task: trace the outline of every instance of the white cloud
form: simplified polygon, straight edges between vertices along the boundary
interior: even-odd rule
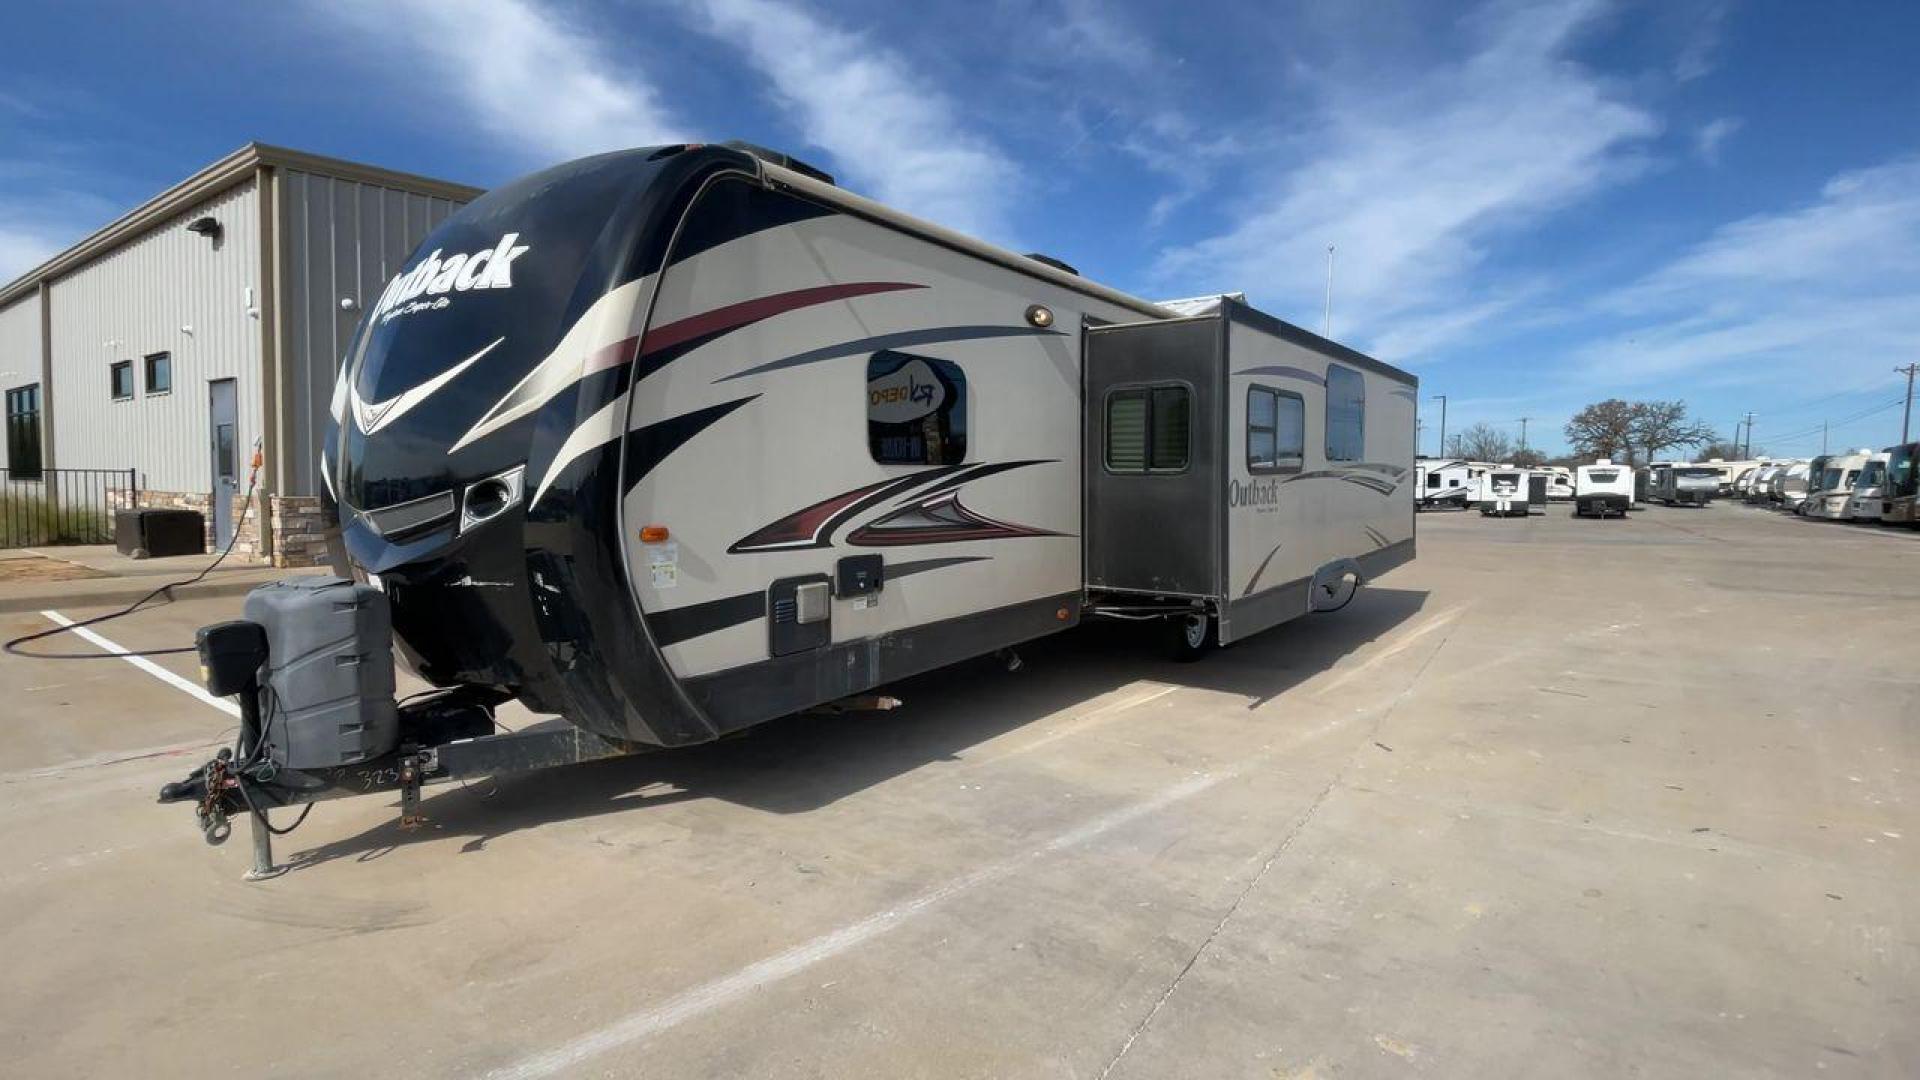
[[[1719,163],[1722,144],[1745,125],[1743,119],[1736,117],[1722,117],[1711,121],[1700,128],[1695,136],[1695,149],[1699,158],[1711,166]]]
[[[975,132],[952,101],[914,71],[907,59],[869,36],[832,25],[805,8],[782,0],[693,0],[701,28],[745,52],[748,62],[770,82],[776,104],[791,116],[805,141],[824,150],[832,157],[832,170],[856,189],[889,204],[956,229],[990,237],[1005,234],[1007,213],[1021,179],[1018,167],[989,140]]]
[[[1434,70],[1403,77],[1389,96],[1365,96],[1342,82],[1319,78],[1320,123],[1304,144],[1316,148],[1298,167],[1249,165],[1256,184],[1239,201],[1239,222],[1226,232],[1165,253],[1159,268],[1166,279],[1188,291],[1246,288],[1270,306],[1318,315],[1328,242],[1339,248],[1334,301],[1336,332],[1344,339],[1369,341],[1390,360],[1417,361],[1419,356],[1382,347],[1437,346],[1462,337],[1503,308],[1484,299],[1493,289],[1475,277],[1492,241],[1639,170],[1635,151],[1660,128],[1650,113],[1620,99],[1606,82],[1564,56],[1574,37],[1599,14],[1598,4],[1569,2],[1546,7],[1495,6],[1467,21],[1476,41],[1464,59]]]
[[[0,161],[0,225],[0,285],[11,281],[77,241],[127,208],[81,189],[93,178],[63,167],[54,167],[41,162]]]
[[[679,126],[632,58],[604,48],[584,30],[571,24],[556,11],[531,0],[493,0],[483,3],[456,3],[439,0],[354,0],[317,5],[314,11],[366,33],[373,43],[433,68],[434,77],[406,79],[404,96],[442,93],[471,110],[473,120],[498,139],[502,149],[539,161],[561,160],[615,149],[684,141]]]
[[[1882,364],[1883,359],[1920,354],[1920,158],[1907,158],[1836,175],[1808,205],[1728,223],[1664,266],[1602,299],[1598,309],[1625,324],[1615,335],[1584,348],[1577,357],[1591,376],[1619,380],[1654,381],[1709,368],[1737,366],[1756,376],[1810,379],[1810,389]]]

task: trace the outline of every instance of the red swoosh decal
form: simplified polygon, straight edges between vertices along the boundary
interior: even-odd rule
[[[840,285],[819,286],[779,293],[729,305],[647,330],[641,350],[643,355],[661,351],[700,338],[734,329],[787,312],[837,300],[885,292],[925,288],[921,284],[893,282],[864,282]]]

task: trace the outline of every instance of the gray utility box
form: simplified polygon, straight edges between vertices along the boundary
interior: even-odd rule
[[[245,618],[264,627],[270,652],[262,676],[261,721],[272,761],[290,769],[315,770],[356,763],[382,755],[396,746],[398,725],[388,599],[377,588],[338,578],[301,576],[252,589],[244,604]]]

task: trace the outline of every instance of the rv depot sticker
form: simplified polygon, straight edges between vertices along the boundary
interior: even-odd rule
[[[435,310],[450,305],[446,293],[512,288],[512,263],[531,248],[517,244],[520,233],[507,233],[493,248],[471,253],[456,253],[442,258],[439,248],[411,270],[395,277],[385,289],[371,315],[383,323],[404,315],[424,310]]]
[[[869,420],[882,423],[902,423],[914,421],[937,411],[945,403],[946,389],[925,360],[915,358],[888,374],[869,381]]]

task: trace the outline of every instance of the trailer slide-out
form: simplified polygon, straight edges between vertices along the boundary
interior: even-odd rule
[[[997,249],[842,191],[825,175],[768,150],[732,144],[641,149],[590,157],[510,183],[463,208],[428,237],[359,322],[334,394],[320,472],[339,576],[357,583],[325,600],[249,605],[249,619],[207,630],[204,648],[249,717],[238,756],[210,763],[163,796],[198,803],[210,834],[226,814],[367,790],[401,790],[405,806],[432,779],[704,742],[797,710],[854,703],[880,685],[1110,615],[1160,626],[1187,656],[1347,600],[1357,585],[1413,557],[1414,376],[1226,298],[1182,313],[1090,282],[1059,263]],[[369,611],[297,658],[381,654],[391,641],[439,694],[397,706],[377,683],[351,690],[282,671],[289,621],[317,619],[331,605]],[[558,719],[532,732],[490,736],[492,707],[510,698]],[[339,715],[325,694],[348,694],[373,717]],[[264,710],[248,662],[273,689]],[[296,728],[332,724],[324,739]]]

